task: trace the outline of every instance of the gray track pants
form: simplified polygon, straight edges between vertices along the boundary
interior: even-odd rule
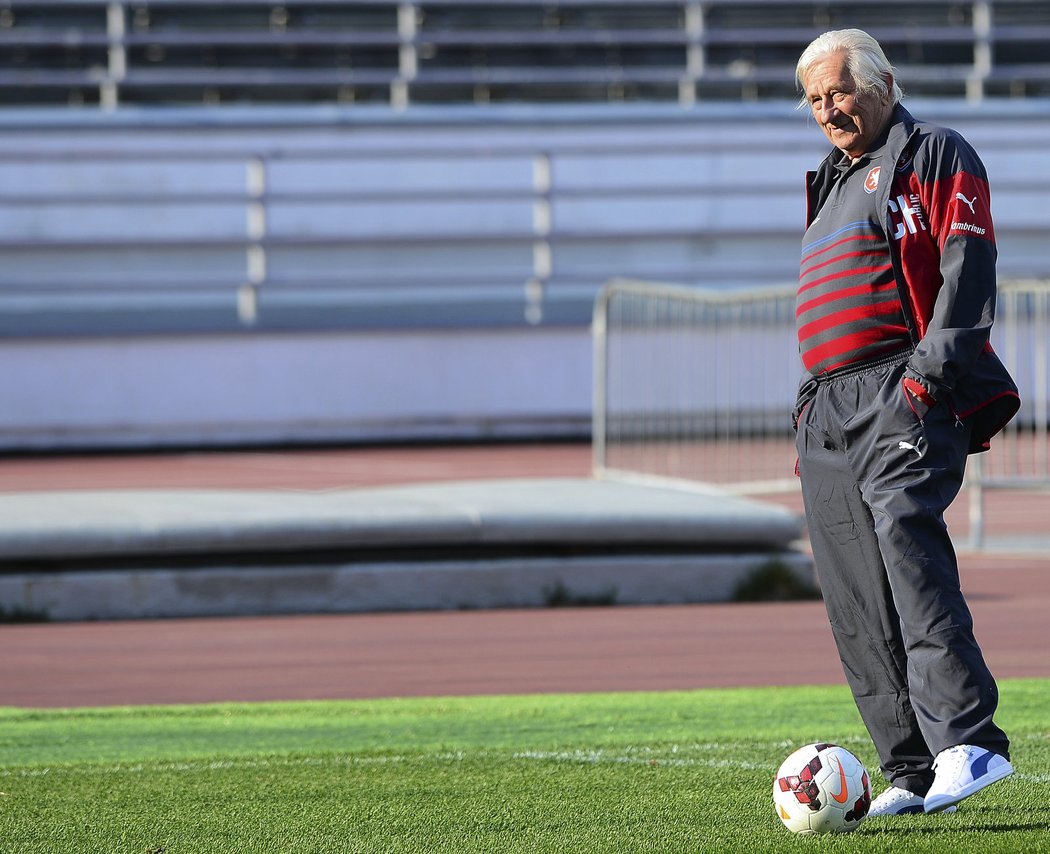
[[[940,750],[959,744],[974,744],[1008,756],[1008,738],[992,721],[998,698],[997,688],[973,634],[972,618],[960,588],[957,560],[942,516],[962,485],[969,429],[957,421],[944,403],[935,406],[920,420],[908,404],[900,385],[905,365],[899,363],[824,380],[800,419],[797,440],[800,476],[815,562],[838,651],[858,708],[878,752],[884,776],[893,784],[923,796],[933,780],[932,759]]]

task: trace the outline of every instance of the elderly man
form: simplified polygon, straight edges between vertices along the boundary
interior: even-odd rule
[[[958,564],[942,515],[961,488],[967,454],[982,450],[1019,407],[1016,387],[989,344],[996,292],[996,250],[985,167],[959,133],[916,119],[898,103],[902,93],[880,44],[860,29],[826,32],[807,47],[797,65],[797,79],[814,119],[835,148],[807,179],[808,205],[797,305],[798,338],[805,373],[794,415],[801,481],[813,552],[833,632],[847,679],[891,787],[873,802],[871,816],[953,810],[956,803],[1012,773],[1007,735],[992,721],[999,694],[973,633],[971,615],[960,588]]]

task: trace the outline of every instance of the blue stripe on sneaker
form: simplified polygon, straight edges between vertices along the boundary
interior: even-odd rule
[[[988,766],[994,754],[989,751],[985,751],[981,756],[977,758],[971,766],[970,771],[973,779],[976,780],[988,773]]]

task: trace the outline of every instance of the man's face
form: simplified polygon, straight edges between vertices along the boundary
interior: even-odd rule
[[[857,94],[855,83],[846,67],[845,54],[836,53],[814,63],[803,81],[807,98],[815,118],[831,144],[853,158],[863,155],[882,130],[893,108],[889,94],[873,93]]]

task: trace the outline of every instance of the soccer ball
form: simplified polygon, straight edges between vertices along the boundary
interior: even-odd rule
[[[869,776],[865,767],[850,751],[829,742],[802,746],[785,759],[776,774],[773,785],[773,800],[776,813],[788,830],[801,834],[816,834],[849,832],[857,828],[867,815],[871,802]]]

